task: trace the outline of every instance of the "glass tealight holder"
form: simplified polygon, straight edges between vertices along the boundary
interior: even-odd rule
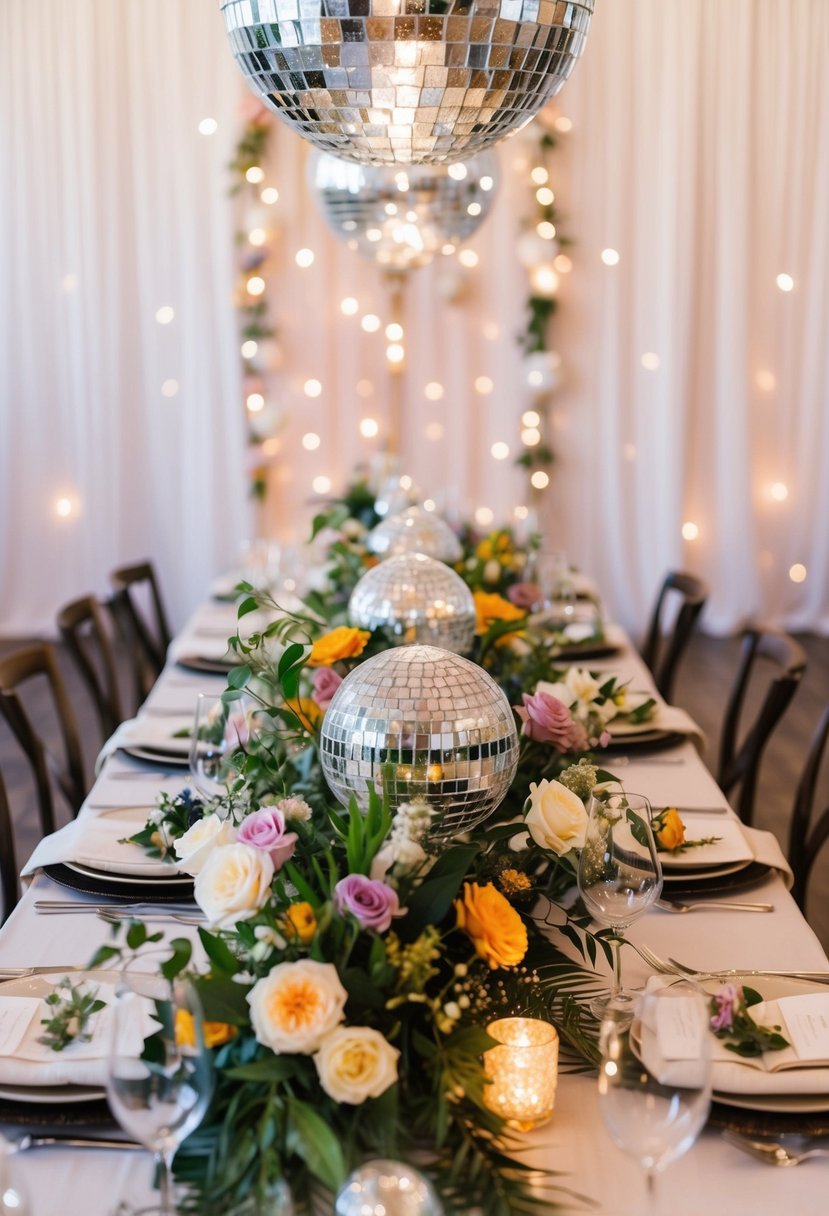
[[[499,1019],[488,1025],[487,1032],[500,1044],[484,1052],[484,1073],[489,1084],[485,1085],[484,1098],[486,1106],[506,1120],[511,1127],[521,1131],[528,1131],[547,1122],[553,1114],[557,1084],[559,1041],[556,1028],[543,1020],[521,1017]]]

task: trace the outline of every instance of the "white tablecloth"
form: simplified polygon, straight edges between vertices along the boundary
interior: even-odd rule
[[[744,896],[748,900],[773,902],[776,911],[768,915],[706,910],[682,917],[654,909],[628,932],[630,939],[698,967],[829,970],[829,960],[775,872]],[[659,1211],[676,1216],[698,1216],[706,1212],[726,1212],[733,1216],[776,1216],[785,1211],[816,1213],[826,1210],[826,1171],[818,1164],[793,1170],[775,1170],[754,1161],[723,1141],[716,1131],[706,1131],[696,1146],[661,1177]],[[600,1123],[594,1078],[564,1075],[560,1081],[554,1121],[527,1139],[547,1167],[562,1171],[562,1184],[596,1201],[597,1216],[641,1216],[647,1210],[644,1185],[636,1166],[613,1145]],[[151,1171],[145,1154],[53,1149],[20,1155],[14,1164],[31,1195],[33,1216],[55,1216],[84,1211],[85,1216],[110,1216],[121,1197],[136,1203],[149,1195]],[[111,930],[93,915],[46,916],[35,913],[34,899],[73,898],[93,905],[96,901],[61,888],[41,873],[37,875],[0,935],[0,966],[84,963]],[[627,765],[607,760],[623,776],[627,787],[650,796],[654,804],[722,805],[722,795],[689,742],[679,749],[636,759],[632,748]],[[212,681],[169,665],[148,708],[181,707]],[[635,688],[650,687],[650,679],[637,656],[631,653],[584,665],[629,675]],[[631,948],[623,954],[624,979],[629,986],[644,984],[649,970]],[[102,780],[128,762],[116,755],[109,758]],[[184,636],[191,644],[199,639],[198,617]],[[216,627],[217,607],[204,610],[211,628]],[[176,925],[175,935],[193,932]],[[177,653],[186,652],[181,638]]]

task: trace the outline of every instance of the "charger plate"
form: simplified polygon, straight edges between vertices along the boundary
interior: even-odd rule
[[[162,903],[167,902],[181,903],[183,899],[193,898],[194,880],[188,876],[179,876],[172,878],[149,878],[143,879],[102,872],[98,873],[90,868],[85,872],[64,862],[43,866],[45,874],[60,885],[87,894],[97,895],[108,901],[121,899],[132,902]]]

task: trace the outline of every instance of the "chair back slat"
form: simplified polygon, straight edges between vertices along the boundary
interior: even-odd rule
[[[815,861],[823,846],[829,838],[829,805],[813,821],[813,814],[818,778],[829,738],[829,702],[827,702],[813,735],[795,797],[790,828],[788,858],[794,877],[792,895],[805,913],[808,884]]]
[[[151,562],[144,561],[117,568],[110,576],[113,593],[110,605],[114,619],[131,653],[137,704],[141,704],[148,694],[164,666],[171,636],[157,578]],[[148,608],[140,603],[142,595],[149,600]]]
[[[702,580],[686,572],[673,571],[665,577],[656,601],[641,651],[642,657],[653,675],[657,689],[666,701],[671,701],[677,669],[708,597],[708,587]],[[680,603],[671,628],[666,634],[664,619],[671,602]]]
[[[115,657],[103,607],[94,596],[88,595],[73,601],[62,608],[57,617],[58,626],[68,652],[74,661],[93,701],[100,725],[103,739],[108,739],[123,720]]]
[[[4,923],[10,913],[18,903],[20,891],[14,844],[13,827],[5,784],[0,773],[0,887],[2,887],[2,917],[0,917],[0,924]]]

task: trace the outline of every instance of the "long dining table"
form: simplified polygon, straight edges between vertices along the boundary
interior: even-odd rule
[[[758,852],[780,860],[754,887],[734,898],[772,903],[773,912],[762,914],[710,907],[682,915],[653,908],[626,933],[631,942],[701,969],[795,969],[829,973],[829,959],[787,890],[782,858],[773,840],[757,837]],[[821,1163],[785,1170],[769,1168],[730,1145],[717,1127],[709,1126],[690,1150],[659,1177],[657,1211],[677,1216],[696,1216],[707,1210],[755,1216],[776,1216],[786,1210],[816,1213],[826,1208],[826,1165]],[[616,1148],[603,1127],[594,1075],[561,1073],[553,1120],[526,1138],[532,1157],[559,1174],[562,1187],[593,1202],[592,1210],[607,1216],[642,1216],[647,1210],[645,1183],[637,1164]],[[87,1216],[110,1216],[124,1200],[137,1207],[153,1199],[151,1157],[143,1151],[59,1146],[16,1152],[11,1160],[14,1174],[29,1195],[32,1216],[83,1212]],[[0,968],[83,965],[110,935],[110,927],[94,913],[98,899],[58,884],[39,868],[37,851],[29,867],[26,893],[0,933]],[[205,600],[171,648],[167,665],[139,715],[139,722],[155,725],[192,712],[199,692],[221,692],[226,683],[222,675],[188,670],[177,660],[193,654],[218,657],[235,626],[235,610],[232,604]],[[607,756],[607,766],[622,776],[627,789],[646,794],[654,804],[722,807],[724,815],[734,815],[704,764],[696,741],[687,739],[668,749],[642,754],[633,749]],[[81,818],[105,814],[106,794],[123,781],[136,791],[135,803],[150,807],[159,788],[171,791],[187,783],[186,770],[167,778],[118,749],[123,731],[103,757],[95,783],[80,813]],[[638,690],[652,689],[652,677],[628,644],[616,655],[583,663],[587,668],[619,674]],[[632,947],[622,953],[626,986],[644,985],[651,971]],[[58,915],[37,911],[38,901],[69,900],[79,911]],[[176,925],[174,935],[195,934],[194,929]],[[565,1211],[580,1207],[562,1195]],[[829,1068],[825,1106],[829,1114]]]

